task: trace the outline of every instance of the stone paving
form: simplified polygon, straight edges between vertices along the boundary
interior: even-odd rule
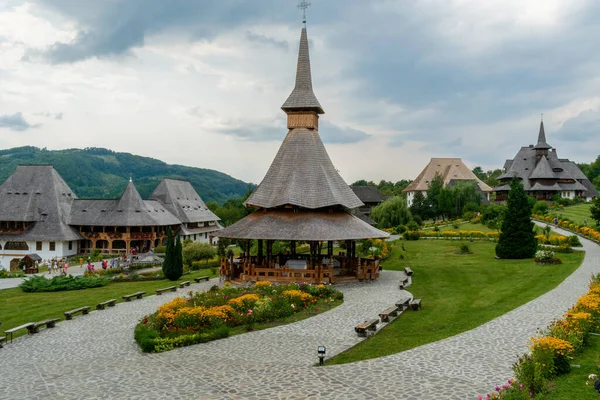
[[[297,323],[158,354],[142,354],[133,340],[133,328],[143,315],[153,312],[157,306],[175,297],[177,293],[149,297],[59,323],[56,328],[33,336],[20,338],[0,351],[0,399],[103,399],[107,398],[140,399],[168,398],[179,399],[361,399],[368,398],[391,399],[472,399],[512,376],[511,366],[517,355],[525,351],[528,338],[568,309],[587,288],[590,276],[600,271],[600,247],[582,239],[587,254],[583,265],[554,290],[478,328],[450,338],[386,357],[343,365],[315,368],[317,345],[326,345],[328,355],[333,355],[359,342],[352,328],[359,322],[375,316],[402,296],[397,287],[399,272],[385,271],[377,282],[340,286],[345,295],[344,304],[323,314]],[[216,281],[191,285],[191,290],[205,290]]]

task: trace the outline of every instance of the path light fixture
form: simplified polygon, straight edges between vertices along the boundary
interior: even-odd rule
[[[317,351],[318,351],[319,365],[322,366],[324,365],[324,360],[326,351],[326,347],[324,346],[318,346]]]

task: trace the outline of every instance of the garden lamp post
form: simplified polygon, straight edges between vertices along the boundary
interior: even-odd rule
[[[324,365],[324,360],[326,351],[326,347],[324,346],[318,346],[317,352],[318,350],[319,365],[322,366]]]

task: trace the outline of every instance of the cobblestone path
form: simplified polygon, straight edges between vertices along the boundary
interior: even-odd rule
[[[351,364],[315,368],[317,345],[325,345],[330,356],[359,342],[352,327],[391,305],[401,295],[397,289],[398,272],[385,271],[377,282],[344,286],[345,303],[335,309],[297,323],[158,354],[142,354],[133,339],[133,328],[143,315],[153,312],[157,306],[173,298],[176,293],[150,297],[59,323],[56,328],[33,336],[20,338],[0,351],[0,398],[13,399],[270,399],[433,399],[472,399],[512,376],[511,366],[517,355],[525,351],[528,338],[568,309],[587,288],[590,276],[600,271],[600,247],[582,239],[587,254],[583,265],[554,290],[478,328],[453,337],[390,356]],[[192,285],[193,291],[206,289],[215,282]]]

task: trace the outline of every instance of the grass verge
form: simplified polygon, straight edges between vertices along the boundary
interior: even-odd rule
[[[554,288],[576,269],[583,262],[584,253],[558,254],[563,261],[562,265],[547,266],[535,265],[532,260],[495,260],[494,255],[495,243],[484,241],[468,241],[421,240],[404,242],[406,251],[402,251],[400,242],[394,242],[394,255],[382,265],[385,270],[401,270],[408,265],[414,270],[413,283],[408,289],[415,297],[423,299],[423,309],[418,312],[406,312],[377,334],[346,351],[328,360],[326,364],[338,364],[385,356],[443,339],[474,328],[510,311]],[[457,254],[458,246],[467,243],[473,254]],[[405,256],[407,260],[398,260],[400,254]],[[394,305],[395,298],[390,298],[390,305]]]
[[[0,318],[2,331],[30,322],[35,322],[51,318],[59,318],[64,319],[64,312],[84,306],[94,306],[99,303],[114,298],[119,302],[123,301],[121,296],[140,291],[146,291],[147,295],[154,295],[156,289],[167,287],[187,280],[191,281],[196,277],[208,275],[212,277],[210,269],[193,272],[183,276],[176,282],[165,280],[138,282],[115,282],[103,287],[89,289],[54,292],[25,293],[19,288],[0,290]],[[22,330],[14,334],[16,337],[26,333],[26,331]],[[186,288],[179,291],[187,292]]]

